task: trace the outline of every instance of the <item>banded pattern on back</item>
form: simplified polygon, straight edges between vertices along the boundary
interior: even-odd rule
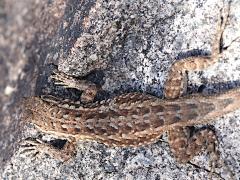
[[[175,126],[185,126],[186,122],[190,125],[200,123],[207,117],[213,112],[218,111],[233,103],[231,98],[220,99],[224,95],[206,97],[202,96],[191,96],[174,100],[163,100],[153,96],[140,93],[131,93],[119,96],[110,100],[100,102],[95,104],[95,106],[90,105],[80,106],[79,104],[75,107],[64,106],[64,104],[59,104],[53,101],[48,101],[39,97],[28,98],[25,102],[26,109],[31,111],[31,116],[27,119],[44,131],[49,131],[59,133],[63,135],[70,136],[81,139],[94,139],[103,142],[124,145],[131,141],[141,142],[145,144],[152,141],[151,138],[160,136],[163,130],[166,130]]]

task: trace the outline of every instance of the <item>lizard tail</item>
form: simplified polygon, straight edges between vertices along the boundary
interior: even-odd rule
[[[238,109],[240,109],[240,88],[236,88],[228,91],[224,93],[209,97],[209,101],[210,101],[214,104],[215,108],[215,110],[208,114],[208,116],[213,117],[218,117],[223,115],[234,111]]]

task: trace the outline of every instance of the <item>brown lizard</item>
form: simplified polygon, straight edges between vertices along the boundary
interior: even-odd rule
[[[220,50],[221,39],[227,20],[228,14],[223,18],[223,22],[219,16],[218,29],[212,47],[212,55],[204,57],[192,57],[175,62],[170,69],[168,78],[165,84],[165,94],[166,99],[160,99],[154,96],[142,93],[130,93],[121,95],[101,102],[82,104],[67,101],[67,102],[48,99],[41,97],[29,97],[24,100],[25,111],[24,116],[25,120],[32,123],[43,132],[55,135],[70,142],[74,142],[78,140],[92,140],[112,146],[131,146],[135,147],[157,142],[163,132],[168,132],[170,146],[174,155],[179,162],[186,163],[201,151],[204,146],[210,151],[214,151],[216,140],[215,132],[210,129],[205,129],[198,132],[190,137],[190,133],[189,126],[200,124],[208,124],[216,118],[225,114],[236,110],[240,108],[240,87],[223,93],[209,96],[195,95],[182,96],[186,86],[186,71],[191,71],[202,70],[218,61],[222,53]],[[83,98],[85,102],[90,102],[96,94],[97,89],[95,85],[87,82],[84,80],[79,80],[59,72],[54,74],[52,77],[60,81],[60,84],[84,91]],[[64,148],[62,156],[66,159],[73,155],[74,149],[68,142]],[[50,146],[41,146],[50,153]]]

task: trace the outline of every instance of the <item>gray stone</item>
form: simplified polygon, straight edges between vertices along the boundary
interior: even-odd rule
[[[19,108],[14,104],[23,97],[49,92],[54,85],[49,84],[48,78],[49,74],[48,63],[58,63],[59,70],[74,76],[82,76],[86,75],[97,67],[104,75],[103,89],[109,92],[111,96],[129,91],[140,91],[162,97],[164,81],[170,66],[174,61],[185,57],[211,54],[212,41],[217,27],[217,21],[223,2],[218,0],[160,1],[125,0],[111,1],[98,0],[76,1],[40,1],[28,0],[24,1],[10,0],[0,5],[6,9],[6,13],[0,13],[0,38],[0,66],[1,70],[0,91],[1,116],[0,127],[0,150],[1,178],[6,179],[205,179],[210,175],[207,171],[209,159],[205,153],[195,158],[192,162],[199,166],[177,164],[168,147],[166,133],[159,142],[148,146],[137,148],[113,148],[94,142],[78,142],[77,157],[66,163],[63,163],[44,154],[35,157],[33,153],[20,153],[21,149],[15,148],[16,142],[27,137],[37,137],[41,134],[43,139],[48,140],[55,139],[51,135],[40,133],[32,126],[25,126],[20,128]],[[205,84],[204,93],[215,93],[239,86],[240,70],[240,41],[235,41],[225,52],[219,63],[201,72],[195,72],[189,73],[189,93],[197,92],[199,86]],[[240,172],[239,160],[240,144],[239,123],[240,111],[236,111],[218,119],[213,124],[217,132],[222,159],[239,178]],[[236,37],[240,36],[240,4],[239,0],[234,0],[231,4],[230,19],[223,36],[223,46],[228,46]],[[225,168],[216,169],[225,179],[229,178]],[[65,95],[65,91],[58,93]]]

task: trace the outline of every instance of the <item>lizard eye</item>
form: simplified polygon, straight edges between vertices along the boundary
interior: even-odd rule
[[[21,117],[22,121],[27,122],[31,122],[31,119],[33,119],[33,114],[32,110],[25,108],[21,114]]]

